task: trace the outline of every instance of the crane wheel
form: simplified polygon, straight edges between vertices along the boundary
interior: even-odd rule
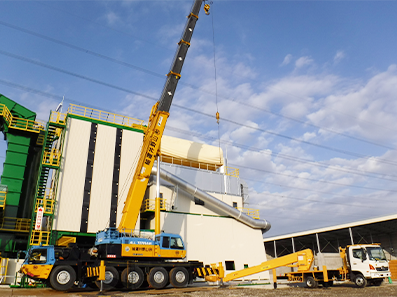
[[[142,286],[142,285],[144,281],[144,274],[142,270],[138,267],[137,266],[135,267],[131,267],[125,268],[122,272],[121,277],[121,281],[124,287],[130,289],[137,289]]]
[[[165,268],[161,267],[153,267],[150,271],[148,275],[147,280],[150,286],[156,289],[161,289],[165,287],[168,283],[168,274]]]
[[[170,271],[169,275],[170,283],[171,283],[173,287],[180,288],[186,287],[189,281],[189,275],[187,269],[183,267],[175,267]]]
[[[105,279],[103,282],[103,288],[104,290],[108,290],[112,289],[118,284],[119,280],[119,274],[116,268],[109,266],[110,267],[106,267],[105,274]],[[101,281],[95,281],[96,284],[98,288],[101,288]]]
[[[63,265],[61,266],[56,266],[52,271],[49,278],[51,287],[56,290],[61,291],[65,291],[70,289],[73,285],[76,279],[76,273],[74,269],[70,266],[68,265]]]

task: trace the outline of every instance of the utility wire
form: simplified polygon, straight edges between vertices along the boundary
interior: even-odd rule
[[[306,191],[315,193],[328,195],[332,195],[332,197],[338,197],[343,198],[354,199],[358,197],[353,196],[337,194],[330,192],[326,192],[314,190],[312,189],[304,188],[289,186],[280,184],[265,182],[257,180],[250,179],[244,178],[244,181],[249,181],[262,184],[267,184],[276,186],[286,188],[303,191]],[[376,199],[377,202],[384,202],[397,203],[397,200],[387,200],[381,199],[383,200]],[[373,203],[373,198],[368,198],[364,200],[369,200]],[[359,199],[362,199],[361,195]]]
[[[278,175],[295,178],[316,182],[331,184],[346,187],[351,187],[363,189],[380,191],[393,192],[397,192],[397,190],[388,189],[384,189],[371,187],[360,186],[354,185],[345,184],[334,182],[319,180],[309,178],[301,177],[293,175],[282,173],[260,169],[248,167],[236,164],[231,164],[232,167],[235,167],[247,169],[256,171],[268,173]]]
[[[354,204],[340,203],[336,202],[319,200],[306,198],[299,197],[285,196],[287,195],[268,193],[261,193],[258,195],[265,196],[272,196],[280,198],[288,199],[290,200],[310,202],[317,203],[330,204],[335,205],[348,206],[366,208],[372,208],[375,206],[370,206],[359,204]],[[377,201],[372,201],[375,203],[377,203]]]
[[[263,150],[263,149],[241,144],[232,141],[220,140],[223,144],[234,147],[242,148],[249,151],[258,152],[262,154],[269,155],[275,158],[281,158],[296,162],[309,164],[314,166],[352,174],[373,178],[393,181],[397,181],[397,175],[383,174],[374,172],[362,171],[358,171],[351,168],[347,169],[342,168],[333,166],[328,164],[324,164],[320,162],[316,162],[312,160],[304,159],[288,155]],[[172,127],[168,125],[167,129],[186,135],[199,137],[201,139],[205,139],[213,141],[217,141],[216,137],[211,137],[197,132],[189,131],[178,128]],[[385,177],[393,177],[396,179],[388,178]]]
[[[75,73],[56,67],[37,61],[21,56],[17,55],[1,50],[0,49],[0,54],[14,58],[26,62],[33,64],[56,71],[73,76],[89,81],[108,87],[116,89],[122,91],[140,96],[157,102],[156,98],[143,94],[121,87],[111,84],[95,79]],[[229,119],[222,119],[225,121],[236,125],[265,133],[301,143],[336,152],[352,156],[357,157],[368,159],[373,158],[361,154],[326,146],[320,144],[302,140],[267,130],[236,122]],[[196,113],[209,117],[214,118],[214,116],[195,109],[190,108],[175,104],[173,106]],[[379,162],[397,166],[397,162],[385,159],[376,158]]]
[[[238,104],[268,113],[283,118],[305,125],[309,126],[336,134],[359,141],[385,148],[394,150],[396,148],[389,146],[374,142],[333,130],[329,128],[319,126],[309,122],[286,116],[251,104],[246,101],[242,102],[234,98],[231,98],[219,95],[217,90],[215,56],[215,48],[214,31],[213,34],[214,58],[215,76],[216,90],[215,94],[212,92],[191,84],[184,82],[180,82],[180,84],[184,85],[208,94],[214,95],[216,99],[217,112],[218,114],[218,97],[234,102]],[[156,77],[164,79],[164,75],[151,71],[124,61],[116,59],[110,57],[84,48],[49,37],[39,33],[35,32],[1,21],[0,20],[0,25],[5,26],[48,41],[59,44],[84,53],[121,65]],[[213,20],[212,18],[213,32],[214,30]],[[289,93],[282,91],[287,94],[294,95]],[[301,98],[295,95],[294,96],[301,99]]]
[[[264,151],[263,149],[253,147],[244,145],[229,141],[221,140],[222,143],[228,145],[235,147],[239,147],[248,150],[258,152],[265,154],[270,155],[276,158],[282,158],[290,160],[296,162],[307,163],[315,166],[353,174],[360,175],[365,177],[396,181],[395,179],[390,179],[384,177],[386,176],[393,177],[397,177],[393,175],[388,175],[370,172],[356,172],[356,171],[339,168],[335,168],[330,165],[313,162],[312,160],[308,160],[302,159],[287,155]],[[42,96],[59,100],[63,100],[63,96],[56,95],[41,91],[31,88],[23,86],[7,81],[0,79],[0,84],[15,88],[32,93],[37,94]],[[202,139],[206,139],[214,141],[217,140],[216,138],[207,136],[196,132],[184,130],[167,125],[167,129],[175,131],[182,134],[199,137]],[[65,100],[72,103],[79,104],[83,104],[89,107],[97,109],[104,109],[101,107],[95,106],[85,102],[76,101],[66,97]],[[372,176],[374,175],[382,175],[380,176]]]

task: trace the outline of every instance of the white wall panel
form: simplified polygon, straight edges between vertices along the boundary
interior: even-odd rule
[[[165,232],[180,234],[183,239],[187,249],[187,259],[203,261],[206,264],[222,262],[224,266],[226,261],[234,261],[236,270],[244,269],[244,264],[248,264],[249,267],[255,266],[267,260],[261,230],[251,228],[231,218],[218,217],[201,215],[195,215],[161,212],[161,229]],[[246,278],[247,279],[269,279],[269,272],[263,272]],[[227,274],[233,271],[226,271]]]
[[[114,159],[116,135],[116,128],[104,125],[98,125],[95,148],[94,163],[93,170],[91,191],[88,221],[88,233],[95,233],[100,230],[102,230],[109,226],[110,211],[112,188],[114,164]]]
[[[119,195],[117,211],[117,217],[116,226],[118,226],[120,222],[124,205],[125,200],[129,190],[135,170],[137,161],[138,162],[142,144],[143,142],[143,134],[141,133],[127,130],[123,130],[122,143],[120,166],[119,187]]]
[[[67,123],[64,147],[60,172],[58,192],[53,229],[67,231],[80,232],[82,205],[86,170],[89,140],[90,138],[91,122],[70,118]]]

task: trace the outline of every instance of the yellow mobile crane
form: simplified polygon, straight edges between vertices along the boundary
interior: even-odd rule
[[[135,236],[134,230],[154,162],[158,154],[161,140],[169,114],[169,112],[185,58],[187,53],[201,6],[205,0],[195,0],[193,4],[169,72],[160,98],[156,104],[152,107],[147,128],[145,132],[139,161],[124,206],[121,221],[118,228],[109,228],[96,234],[95,246],[88,251],[75,247],[39,246],[31,246],[21,270],[24,274],[33,279],[45,281],[53,288],[57,290],[69,290],[77,280],[81,284],[90,284],[97,278],[101,259],[105,263],[106,269],[104,285],[106,290],[116,286],[120,281],[127,288],[138,289],[146,280],[152,288],[161,289],[170,283],[175,287],[183,287],[192,282],[195,275],[195,268],[201,267],[203,263],[196,261],[166,261],[170,260],[183,260],[186,256],[186,248],[180,235],[160,232],[159,205],[156,213],[155,240]],[[209,14],[209,5],[204,4],[205,14]]]

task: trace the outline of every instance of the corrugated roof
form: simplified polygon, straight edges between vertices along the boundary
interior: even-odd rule
[[[365,225],[393,220],[397,220],[397,214],[393,214],[393,215],[384,216],[353,222],[338,225],[326,227],[315,229],[299,232],[282,235],[266,238],[265,237],[264,242],[268,242],[272,241],[298,237],[303,236],[319,233],[329,232],[330,231],[334,231],[351,227],[355,227]],[[397,230],[397,225],[396,228]]]

